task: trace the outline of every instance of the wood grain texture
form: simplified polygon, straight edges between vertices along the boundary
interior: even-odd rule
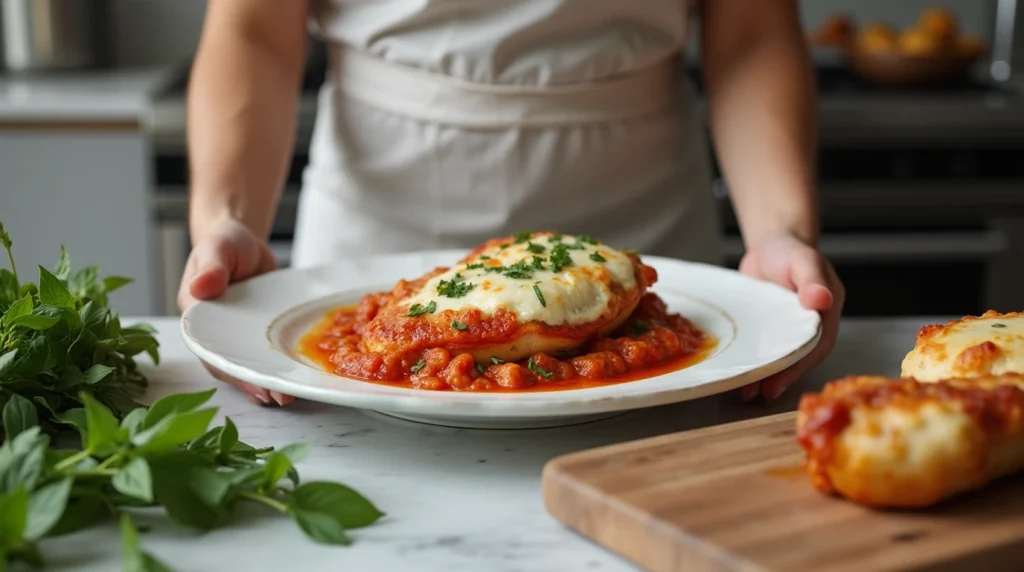
[[[861,572],[881,570],[963,570],[969,566],[988,571],[1024,570],[1024,479],[1018,477],[997,482],[981,491],[960,497],[926,512],[877,512],[813,490],[800,466],[804,456],[795,441],[795,412],[663,436],[575,453],[551,460],[543,470],[543,498],[549,513],[568,526],[650,571],[710,571],[817,570]]]

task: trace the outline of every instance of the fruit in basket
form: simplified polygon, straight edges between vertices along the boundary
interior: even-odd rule
[[[941,39],[923,28],[914,27],[906,30],[900,35],[897,43],[899,52],[904,55],[914,57],[928,57],[940,54],[944,51],[945,42]]]
[[[981,56],[985,50],[985,45],[980,39],[975,36],[969,35],[964,35],[957,39],[955,48],[958,53],[963,56],[973,58]]]
[[[959,31],[956,17],[947,10],[940,8],[929,8],[920,13],[916,27],[936,40],[942,45],[949,46],[955,45]]]
[[[865,27],[859,36],[857,44],[859,49],[868,53],[891,53],[896,47],[898,35],[896,31],[889,25],[882,23],[874,23]]]
[[[824,46],[842,47],[850,43],[854,37],[855,31],[855,26],[853,18],[847,14],[836,14],[826,19],[810,36],[810,40],[813,45]]]

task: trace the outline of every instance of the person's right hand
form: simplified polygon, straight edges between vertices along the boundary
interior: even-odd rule
[[[197,240],[189,256],[176,299],[181,312],[197,301],[215,299],[224,293],[229,284],[271,271],[276,268],[276,261],[266,242],[236,220],[217,225],[212,231]],[[216,378],[235,386],[260,405],[285,405],[294,401],[293,397],[270,391],[250,384],[227,375],[203,362],[204,367]]]

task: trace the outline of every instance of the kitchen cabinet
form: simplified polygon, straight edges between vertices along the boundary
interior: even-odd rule
[[[152,202],[152,149],[148,115],[152,95],[165,88],[169,69],[107,70],[0,76],[0,216],[15,242],[15,259],[21,275],[37,279],[36,264],[50,268],[57,260],[62,243],[69,250],[73,268],[98,264],[106,275],[124,275],[135,281],[114,294],[111,301],[125,314],[148,314],[157,312],[163,283],[156,277],[159,263]]]
[[[62,244],[70,251],[73,267],[98,264],[105,273],[133,277],[135,282],[114,294],[113,300],[123,313],[143,314],[156,312],[156,281],[154,276],[153,245],[149,187],[149,146],[145,136],[133,122],[81,123],[0,123],[0,216],[15,242],[15,260],[21,275],[36,280],[38,263],[52,269]]]

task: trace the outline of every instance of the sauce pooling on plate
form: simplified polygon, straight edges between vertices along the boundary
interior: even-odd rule
[[[494,357],[481,363],[468,353],[451,352],[443,348],[431,348],[421,351],[388,353],[368,351],[363,344],[361,332],[382,304],[387,303],[387,294],[368,294],[356,307],[341,307],[330,312],[300,340],[300,351],[326,370],[347,377],[395,386],[429,390],[495,391],[544,391],[578,389],[638,380],[672,372],[698,363],[709,355],[716,345],[716,339],[682,316],[668,312],[664,303],[656,294],[647,292],[624,325],[607,336],[589,340],[575,351],[554,355],[539,353],[515,362],[506,362]]]

